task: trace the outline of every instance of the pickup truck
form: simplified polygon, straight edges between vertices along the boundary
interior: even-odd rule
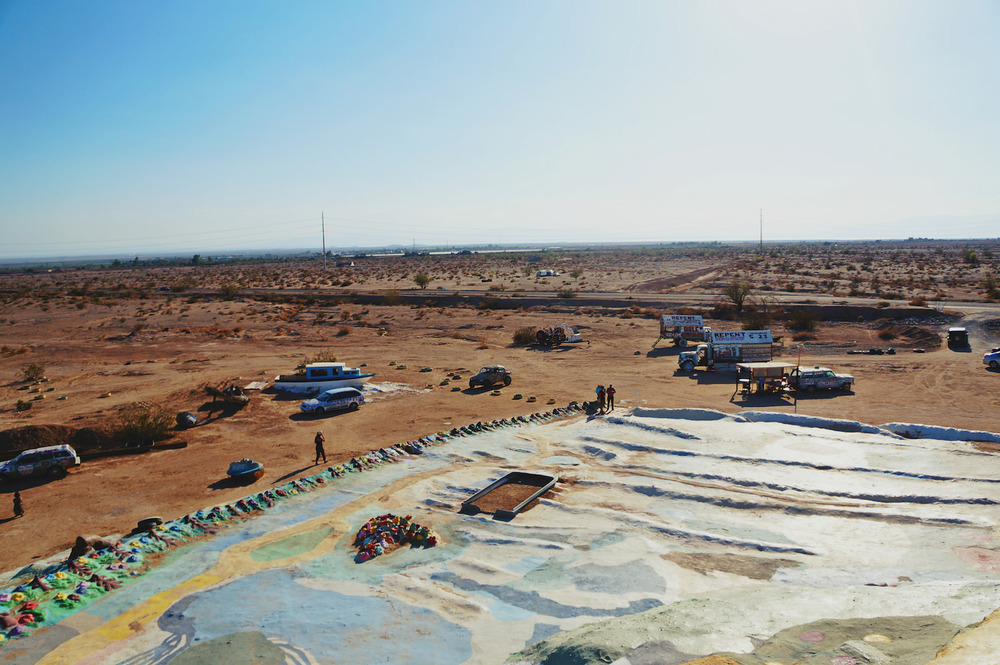
[[[812,392],[818,389],[836,390],[851,390],[855,380],[852,375],[838,374],[827,368],[817,367],[811,369],[805,368],[797,368],[789,374],[789,385],[798,391]]]

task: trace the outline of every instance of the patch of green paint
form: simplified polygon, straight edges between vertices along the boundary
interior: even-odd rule
[[[256,561],[268,562],[296,556],[310,551],[333,532],[332,527],[327,526],[319,529],[289,537],[273,543],[259,547],[251,552],[250,558]]]
[[[571,585],[572,580],[566,568],[575,561],[576,557],[562,556],[554,556],[525,574],[522,578],[512,581],[508,586],[517,590],[528,591],[551,590],[565,588]]]
[[[250,663],[257,665],[283,665],[286,661],[285,653],[277,646],[269,641],[262,633],[254,631],[234,633],[197,644],[181,652],[170,661],[172,665],[202,665],[206,663],[221,665],[232,665]]]

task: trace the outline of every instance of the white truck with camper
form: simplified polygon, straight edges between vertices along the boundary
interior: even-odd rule
[[[772,344],[774,340],[769,330],[714,331],[710,328],[704,328],[704,343],[698,345],[695,350],[680,352],[678,359],[679,368],[685,372],[692,372],[698,366],[703,366],[710,370],[727,371],[738,371],[737,364],[752,362],[769,362],[773,359]]]
[[[660,336],[653,345],[654,349],[659,341],[665,339],[672,340],[676,346],[683,348],[689,341],[696,342],[705,341],[705,329],[702,315],[689,315],[663,314],[660,320]]]

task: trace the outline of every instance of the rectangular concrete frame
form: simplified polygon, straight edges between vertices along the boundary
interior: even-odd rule
[[[466,514],[477,514],[481,511],[475,502],[499,487],[509,483],[516,482],[527,485],[539,484],[539,489],[511,510],[499,510],[494,513],[494,518],[507,521],[513,518],[534,500],[542,495],[555,485],[557,478],[548,474],[544,474],[515,471],[508,474],[494,482],[468,499],[463,501],[459,512]]]

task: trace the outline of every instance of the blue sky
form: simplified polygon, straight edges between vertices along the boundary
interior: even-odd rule
[[[320,245],[320,213],[326,213],[327,246],[523,242],[736,240],[757,238],[759,209],[763,208],[765,239],[941,237],[996,237],[1000,221],[1000,3],[972,1],[772,1],[290,2],[0,2],[0,257],[173,252],[211,253]]]

